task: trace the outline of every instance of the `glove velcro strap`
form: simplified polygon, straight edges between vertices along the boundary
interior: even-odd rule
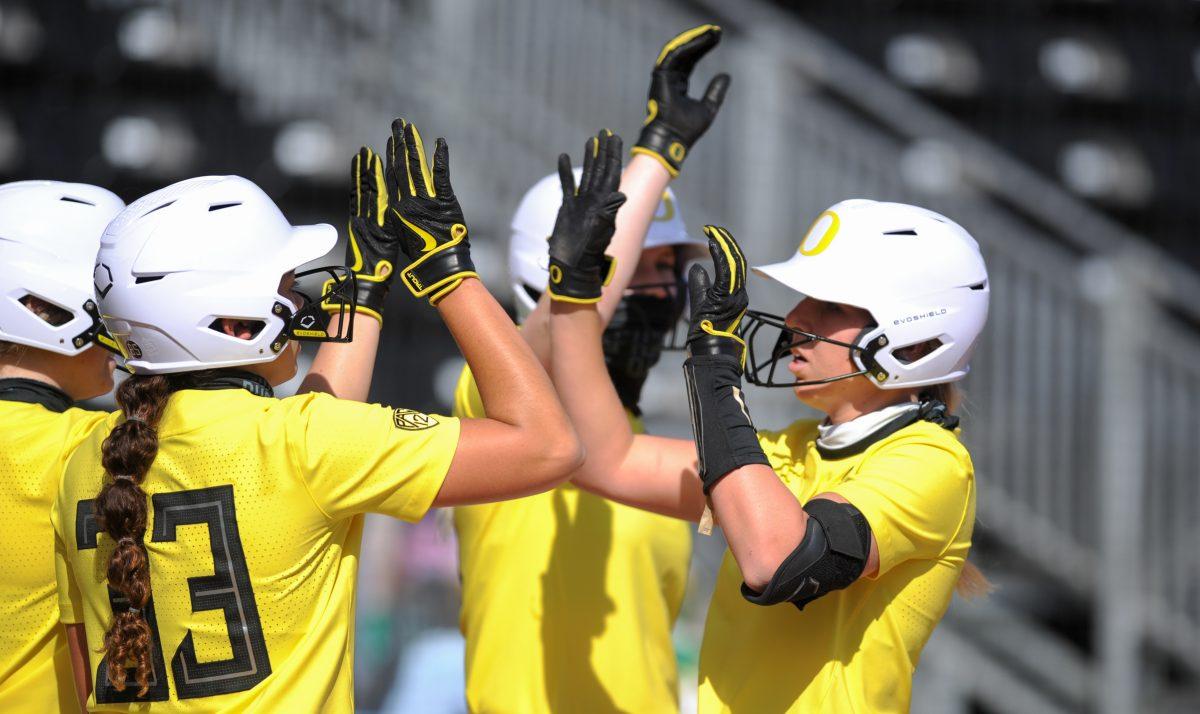
[[[752,464],[770,465],[759,443],[756,429],[752,423],[741,387],[742,368],[738,358],[728,354],[704,354],[691,356],[684,363],[685,380],[687,385],[692,425],[699,458],[699,473],[706,495],[724,477],[740,467]]]
[[[548,290],[553,300],[583,304],[591,304],[599,301],[603,287],[610,283],[616,271],[616,258],[606,255],[601,268],[577,268],[550,257]]]
[[[677,177],[681,170],[682,164],[688,153],[688,148],[678,135],[668,129],[660,122],[652,121],[643,128],[636,144],[631,150],[632,154],[643,154],[648,155],[659,160],[673,177]]]
[[[702,336],[692,338],[688,343],[689,354],[693,356],[710,355],[727,355],[736,358],[744,370],[747,349],[744,339],[733,331],[718,330],[710,320],[703,320],[700,324],[700,328],[703,332]]]
[[[477,276],[469,251],[468,245],[459,238],[436,248],[412,263],[402,271],[400,279],[415,297],[430,297],[431,304],[435,305],[461,283],[464,278]]]

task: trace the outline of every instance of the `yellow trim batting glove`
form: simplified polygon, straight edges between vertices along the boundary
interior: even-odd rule
[[[392,135],[388,142],[386,178],[390,196],[387,225],[389,230],[400,238],[400,250],[411,262],[401,271],[400,279],[415,297],[428,297],[431,305],[435,305],[469,277],[478,277],[470,255],[466,225],[461,208],[450,183],[448,149],[445,139],[436,139],[432,171],[428,165],[421,137],[416,126],[399,117],[392,123]]]
[[[549,243],[549,280],[547,288],[553,300],[586,304],[598,302],[603,288],[611,279],[617,262],[604,253],[615,231],[615,216],[626,197],[618,191],[621,175],[622,140],[607,130],[602,130],[597,136],[589,139],[586,146],[580,184],[576,188],[570,157],[566,154],[560,154],[558,167],[563,194],[563,199]]]
[[[391,285],[400,244],[399,240],[385,228],[388,198],[382,163],[379,156],[368,147],[363,146],[351,161],[351,183],[346,264],[354,274],[357,296],[357,311],[374,317],[382,322],[384,304]],[[344,309],[344,300],[334,295],[326,298],[321,305],[326,312],[339,313]],[[322,292],[330,296],[331,279]]]
[[[678,175],[683,162],[691,148],[709,128],[722,104],[731,79],[727,73],[718,74],[710,82],[702,99],[696,100],[687,96],[689,81],[696,63],[720,42],[721,28],[715,25],[707,24],[685,31],[668,42],[659,54],[652,75],[647,106],[647,114],[641,134],[631,153],[648,155],[660,161],[673,177]]]
[[[738,335],[738,327],[748,307],[748,295],[746,291],[746,262],[740,247],[729,232],[725,228],[709,225],[704,228],[715,269],[715,277],[712,284],[706,271],[699,265],[693,265],[688,276],[690,324],[687,340],[688,356],[714,355],[721,354],[736,357],[740,366],[745,364],[746,345],[742,337]]]
[[[688,357],[683,364],[694,435],[697,446],[699,469],[704,491],[707,496],[722,478],[741,467],[752,464],[770,465],[759,443],[742,387],[746,347],[742,338],[737,334],[738,326],[748,307],[748,297],[745,286],[746,262],[740,248],[729,232],[722,228],[709,225],[704,228],[714,263],[715,275],[711,284],[706,270],[695,264],[689,273],[690,327],[688,335]],[[702,518],[702,529],[706,526],[707,511]]]

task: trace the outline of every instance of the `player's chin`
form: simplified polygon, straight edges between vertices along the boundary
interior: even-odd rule
[[[818,383],[816,384],[798,384],[792,388],[796,398],[812,407],[811,400],[830,390],[830,383]],[[799,360],[795,360],[788,365],[789,370],[798,382],[808,382],[822,379],[823,375],[814,374],[808,363]]]

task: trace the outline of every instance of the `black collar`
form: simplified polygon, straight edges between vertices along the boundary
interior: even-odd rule
[[[52,412],[63,413],[73,404],[73,400],[62,390],[44,382],[22,378],[5,378],[0,380],[0,401],[6,401],[39,404]]]
[[[860,454],[872,445],[919,421],[929,421],[952,431],[958,427],[960,421],[959,417],[950,414],[945,404],[937,400],[928,400],[920,403],[918,409],[907,411],[857,442],[838,448],[827,448],[817,443],[816,448],[821,457],[827,460],[837,460]]]
[[[243,389],[257,396],[272,398],[274,394],[272,387],[265,379],[258,375],[244,370],[227,369],[188,373],[182,373],[174,377],[179,389],[217,390],[228,389]]]

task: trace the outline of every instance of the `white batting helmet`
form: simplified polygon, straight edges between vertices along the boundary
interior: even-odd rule
[[[968,373],[968,363],[987,318],[989,287],[987,271],[977,243],[965,229],[940,214],[910,205],[855,199],[840,202],[822,213],[807,233],[794,256],[788,261],[754,268],[755,272],[815,299],[855,306],[868,311],[875,322],[850,345],[855,364],[882,389],[897,389],[957,381]],[[911,360],[896,356],[905,347],[933,342],[936,346],[927,355]],[[753,360],[751,374],[765,366]],[[749,320],[761,322],[761,312]],[[768,386],[791,386],[792,382]]]
[[[96,263],[97,284],[103,318],[126,357],[126,365],[136,373],[158,374],[268,362],[276,358],[288,339],[294,308],[289,297],[280,294],[278,288],[282,275],[326,254],[335,245],[337,233],[331,225],[292,226],[273,202],[256,184],[238,176],[208,176],[182,181],[145,196],[127,207],[106,229]],[[252,339],[244,340],[223,333],[214,322],[224,317],[262,324]]]
[[[91,185],[50,181],[22,181],[0,185],[0,340],[11,342],[72,356],[79,354],[92,345],[102,327],[93,294],[92,270],[104,228],[125,205],[119,197],[105,189]],[[35,297],[70,314],[70,320],[54,326],[34,313],[23,301]]]
[[[562,200],[562,191],[558,174],[554,173],[542,178],[527,191],[514,214],[511,225],[512,233],[509,248],[509,274],[520,320],[524,320],[536,305],[537,298],[546,288],[548,277],[548,238],[552,231]],[[645,238],[644,249],[668,245],[690,245],[706,247],[706,242],[689,236],[674,192],[667,187]],[[580,180],[582,169],[578,166],[574,170],[576,183]]]

